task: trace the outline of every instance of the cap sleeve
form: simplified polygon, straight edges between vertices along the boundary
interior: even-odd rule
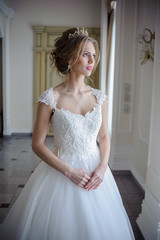
[[[103,91],[98,89],[94,89],[92,88],[93,93],[96,97],[99,104],[103,104],[104,100],[107,99],[107,96]]]
[[[101,90],[101,96],[99,98],[99,103],[102,104],[103,104],[104,100],[107,100],[107,95],[103,92]]]
[[[49,105],[51,109],[56,109],[56,102],[54,98],[54,94],[52,86],[51,88],[46,90],[43,92],[42,93],[39,97],[37,102],[41,102],[47,104],[45,105]]]

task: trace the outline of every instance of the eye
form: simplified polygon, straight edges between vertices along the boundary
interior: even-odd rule
[[[96,54],[93,54],[94,60],[96,58]]]
[[[88,56],[88,54],[86,51],[85,54],[84,52],[82,56],[85,56],[83,57]]]

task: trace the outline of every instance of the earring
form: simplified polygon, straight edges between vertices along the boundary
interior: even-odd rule
[[[67,71],[69,71],[71,67],[70,63],[69,65],[68,63]]]

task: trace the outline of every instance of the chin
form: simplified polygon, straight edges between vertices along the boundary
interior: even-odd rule
[[[86,76],[91,76],[91,71],[90,73],[86,73],[85,76],[88,77]]]
[[[90,77],[91,75],[92,74],[87,74],[86,77]]]

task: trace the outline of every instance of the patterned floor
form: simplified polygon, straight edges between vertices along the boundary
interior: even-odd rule
[[[0,138],[0,223],[3,222],[10,208],[13,204],[17,198],[25,184],[28,179],[33,172],[36,167],[40,162],[40,160],[33,152],[31,146],[31,136],[24,136],[15,136],[8,138]],[[141,211],[141,204],[144,197],[144,193],[137,183],[136,181],[129,171],[113,171],[114,176],[121,194],[124,205],[130,219],[132,225],[136,240],[142,240],[144,239],[136,223],[136,219]],[[53,148],[53,141],[52,137],[47,137],[45,143],[52,151]]]

